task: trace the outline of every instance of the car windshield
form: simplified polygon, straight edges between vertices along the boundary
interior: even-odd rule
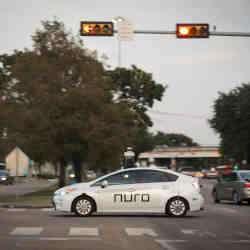
[[[0,170],[0,174],[1,176],[4,175],[4,176],[9,174],[8,173],[7,171]]]
[[[250,171],[246,172],[241,172],[240,174],[241,178],[245,180],[250,181]]]
[[[183,171],[191,171],[189,172],[194,171],[194,169],[190,167],[188,168],[184,168],[180,170]]]

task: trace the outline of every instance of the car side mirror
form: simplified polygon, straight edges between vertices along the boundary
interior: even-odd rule
[[[108,186],[108,182],[109,181],[105,180],[101,183],[101,187],[104,188],[106,188]]]

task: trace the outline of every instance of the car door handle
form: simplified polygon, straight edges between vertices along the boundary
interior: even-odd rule
[[[126,190],[129,192],[135,192],[137,190],[134,188],[130,188]]]

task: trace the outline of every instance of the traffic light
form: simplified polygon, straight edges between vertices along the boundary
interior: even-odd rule
[[[114,31],[113,26],[113,22],[81,22],[80,33],[81,36],[113,36]]]
[[[234,170],[238,170],[238,165],[236,163],[234,166]]]
[[[209,24],[177,24],[176,27],[176,34],[177,38],[209,38]]]

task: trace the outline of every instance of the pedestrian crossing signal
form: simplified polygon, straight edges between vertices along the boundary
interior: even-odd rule
[[[176,34],[177,38],[208,38],[209,36],[209,24],[177,24],[176,27]]]
[[[113,36],[114,33],[113,22],[81,22],[80,31],[80,35],[83,36]]]

